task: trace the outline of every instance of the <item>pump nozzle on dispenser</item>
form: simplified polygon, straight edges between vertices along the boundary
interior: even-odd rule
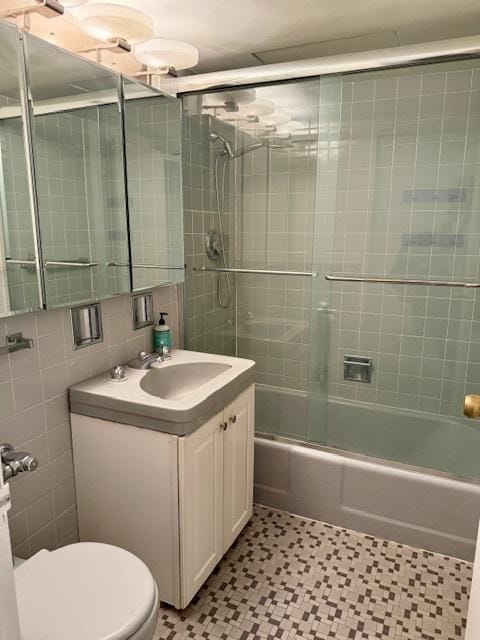
[[[159,322],[154,328],[154,349],[157,353],[162,354],[165,346],[170,350],[172,346],[170,327],[166,323],[164,316],[168,316],[168,312],[161,312],[160,315]]]

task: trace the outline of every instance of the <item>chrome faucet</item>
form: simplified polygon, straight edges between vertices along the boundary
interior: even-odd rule
[[[172,357],[170,349],[171,348],[164,346],[161,354],[157,353],[150,353],[143,351],[138,353],[137,357],[127,362],[127,366],[131,368],[143,370],[151,368],[153,364],[158,364]]]
[[[11,444],[5,443],[0,445],[0,457],[4,481],[16,476],[19,473],[33,471],[39,467],[39,460],[26,452],[17,452]]]

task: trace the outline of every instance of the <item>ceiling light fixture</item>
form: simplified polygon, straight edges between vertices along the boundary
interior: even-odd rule
[[[111,38],[108,43],[98,45],[90,46],[77,52],[81,54],[85,54],[95,52],[96,56],[96,61],[103,64],[102,55],[102,51],[109,51],[116,54],[125,53],[130,53],[132,48],[130,44],[125,40],[121,38]]]
[[[35,0],[35,2],[22,6],[13,8],[0,12],[0,18],[22,18],[22,28],[26,30],[30,30],[30,14],[37,14],[47,18],[52,18],[62,16],[64,13],[63,5],[55,0]]]
[[[93,38],[104,41],[109,41],[113,39],[120,39],[132,43],[140,42],[151,37],[153,33],[153,19],[143,12],[126,6],[107,3],[98,3],[79,9],[79,23],[82,30]]]
[[[199,57],[199,53],[197,48],[187,43],[175,40],[165,39],[156,37],[136,45],[134,49],[134,55],[137,60],[146,66],[157,71],[163,71],[167,72],[171,69],[180,70],[195,67],[198,63]]]
[[[23,6],[21,6],[9,9],[0,13],[0,17],[17,17],[26,14],[35,13],[47,18],[56,17],[60,15],[63,15],[64,11],[62,4],[61,4],[55,0],[35,0],[35,1]]]

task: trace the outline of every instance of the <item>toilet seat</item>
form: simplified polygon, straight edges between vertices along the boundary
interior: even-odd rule
[[[22,640],[115,640],[127,640],[138,631],[151,615],[157,601],[155,583],[149,570],[144,563],[131,553],[114,546],[97,543],[79,543],[67,546],[52,552],[42,550],[15,569],[15,576]]]

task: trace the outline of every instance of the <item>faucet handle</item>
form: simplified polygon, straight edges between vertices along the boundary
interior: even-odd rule
[[[24,472],[33,471],[39,467],[39,460],[26,452],[16,452],[11,444],[6,443],[0,445],[0,456],[5,477],[4,479],[15,476],[19,473]]]
[[[111,370],[110,375],[110,379],[113,381],[121,381],[126,380],[127,377],[125,373],[125,368],[121,365],[115,365]]]

